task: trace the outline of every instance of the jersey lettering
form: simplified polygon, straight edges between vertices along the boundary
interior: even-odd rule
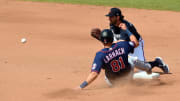
[[[124,69],[125,67],[124,61],[123,61],[122,57],[119,57],[119,61],[117,60],[115,60],[111,61],[110,65],[111,64],[112,71],[115,72],[119,72],[121,70],[119,69]]]

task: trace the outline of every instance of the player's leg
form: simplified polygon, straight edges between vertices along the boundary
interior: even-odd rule
[[[146,72],[151,73],[152,68],[157,67],[158,67],[163,70],[164,73],[169,73],[169,70],[168,65],[166,65],[162,59],[163,58],[158,57],[154,59],[156,60],[148,62],[142,61],[140,60],[136,57],[129,56],[128,59],[128,61],[132,66],[144,71],[148,71]]]
[[[135,67],[141,70],[146,71],[148,72],[152,69],[151,64],[148,63],[140,60],[139,61],[138,57],[129,56],[128,59],[129,64],[130,63],[132,67]]]
[[[139,45],[139,46],[135,48],[134,53],[133,54],[129,54],[130,56],[137,57],[139,61],[140,59],[141,63],[143,61],[145,61],[144,50],[144,41],[141,39],[140,38]],[[154,68],[155,66],[158,67],[163,70],[164,73],[169,73],[169,68],[167,64],[165,64],[163,60],[159,57],[158,57],[153,61],[148,61],[150,62],[146,61],[146,63],[148,63],[153,66],[150,67]],[[138,61],[137,63],[139,63]],[[141,68],[140,70],[142,70]]]
[[[166,64],[165,63],[162,59],[161,57],[156,57],[154,61],[150,61],[147,63],[151,64],[152,68],[157,67],[158,67],[165,73],[170,73],[168,65]]]
[[[134,53],[128,55],[135,57],[138,57],[139,60],[144,61],[145,61],[144,50],[144,42],[141,38],[139,42],[139,46],[134,49]]]
[[[151,72],[152,68],[151,64],[145,62],[140,60],[137,59],[139,58],[130,56],[128,58],[128,62],[133,66],[141,70],[144,70],[139,72],[134,73],[133,78],[134,79],[154,79],[159,77],[160,76],[159,73],[153,73]]]

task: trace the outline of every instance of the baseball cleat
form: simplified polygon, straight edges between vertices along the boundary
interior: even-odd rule
[[[163,71],[163,72],[167,74],[170,73],[168,65],[164,63],[164,62],[161,57],[156,57],[155,60],[159,65],[157,66],[160,67]]]

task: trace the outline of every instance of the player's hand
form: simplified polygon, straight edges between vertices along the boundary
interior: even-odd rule
[[[126,27],[125,23],[122,23],[118,26],[123,30],[127,30],[127,25]]]

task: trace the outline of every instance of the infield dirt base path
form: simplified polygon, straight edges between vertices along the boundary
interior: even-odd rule
[[[78,101],[179,101],[180,97],[180,58],[179,54],[180,32],[180,12],[164,11],[146,10],[126,8],[122,8],[122,11],[126,19],[134,24],[142,36],[145,41],[145,55],[147,60],[151,60],[157,56],[161,56],[169,66],[173,74],[165,75],[161,75],[160,80],[144,81],[138,81],[132,84],[127,84],[121,81],[119,85],[113,88],[108,88],[104,80],[103,70],[100,75],[95,82],[94,82],[83,91],[75,91],[71,89],[76,87],[86,78],[90,71],[91,65],[96,51],[100,50],[102,47],[101,43],[89,36],[90,29],[94,27],[109,28],[108,23],[108,19],[104,15],[109,12],[110,7],[102,7],[92,6],[49,3],[27,2],[11,0],[1,0],[0,3],[0,101]],[[24,37],[27,38],[27,43],[24,44],[20,43],[20,39]],[[162,72],[158,69],[154,69],[153,72]]]

